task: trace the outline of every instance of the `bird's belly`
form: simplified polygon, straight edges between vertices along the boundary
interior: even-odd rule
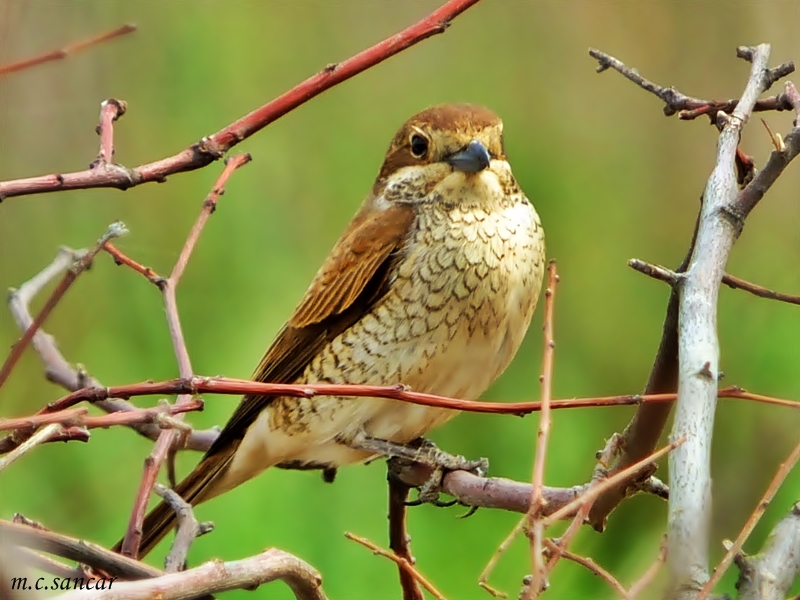
[[[526,333],[540,290],[544,267],[544,241],[537,215],[526,201],[503,212],[482,215],[483,220],[464,215],[461,223],[451,214],[445,215],[450,228],[441,240],[410,240],[407,257],[398,265],[390,290],[368,313],[315,356],[297,383],[344,383],[378,385],[404,384],[416,391],[471,400],[480,396],[508,365]],[[249,465],[232,465],[233,471],[249,471],[279,464],[305,468],[335,466],[362,461],[370,456],[336,441],[359,432],[399,443],[411,441],[456,415],[454,411],[384,399],[317,397],[313,398],[275,398],[259,416],[245,436],[236,455],[247,456]],[[430,223],[423,231],[436,230],[436,223]]]

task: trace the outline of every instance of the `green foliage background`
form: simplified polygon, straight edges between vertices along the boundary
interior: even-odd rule
[[[703,121],[685,123],[663,117],[659,102],[613,73],[595,74],[588,47],[611,52],[653,79],[699,97],[726,98],[740,94],[750,68],[733,56],[736,45],[771,42],[774,63],[800,58],[796,27],[800,11],[796,2],[577,2],[486,0],[457,19],[450,29],[293,111],[236,149],[252,153],[254,161],[233,177],[178,289],[179,304],[194,368],[201,374],[247,377],[371,185],[390,138],[408,115],[442,101],[470,101],[490,106],[506,121],[506,146],[517,178],[537,207],[547,231],[548,255],[558,260],[562,280],[556,310],[556,397],[638,393],[646,381],[659,338],[668,289],[626,268],[631,256],[675,267],[688,245],[700,194],[714,160],[716,132]],[[139,32],[74,56],[7,77],[0,87],[0,179],[85,168],[98,152],[94,127],[103,98],[125,98],[130,108],[116,128],[117,161],[132,166],[172,154],[232,121],[330,63],[341,60],[417,20],[439,4],[438,0],[397,2],[331,1],[64,2],[11,0],[0,5],[0,59],[5,62],[50,50],[130,21],[139,24]],[[347,530],[386,544],[385,467],[378,463],[344,469],[334,485],[325,485],[315,473],[273,471],[198,510],[199,518],[216,521],[218,531],[195,544],[190,562],[245,557],[272,545],[294,552],[320,569],[331,599],[398,598],[395,567],[342,537]],[[127,191],[91,190],[6,200],[0,207],[0,287],[18,286],[50,261],[60,245],[87,247],[117,218],[132,231],[118,246],[161,273],[168,273],[221,163],[205,169]],[[150,442],[120,428],[93,432],[91,443],[44,446],[0,474],[0,518],[18,511],[54,529],[109,545],[123,532]],[[64,354],[107,385],[174,377],[177,371],[158,292],[137,275],[100,256],[91,272],[81,277],[46,325]],[[734,537],[797,436],[800,415],[784,409],[724,400],[718,410],[714,452],[715,506],[713,560],[720,559],[722,538]],[[721,292],[719,324],[725,382],[763,393],[798,399],[798,309],[725,289]],[[476,585],[478,574],[518,516],[485,509],[461,522],[458,509],[413,508],[409,524],[420,568],[452,599],[486,598]],[[800,291],[799,167],[794,164],[753,214],[731,257],[729,272],[782,291]],[[654,558],[665,526],[666,504],[652,497],[635,497],[612,514],[605,534],[584,529],[573,546],[630,584]],[[493,475],[529,479],[537,418],[464,415],[432,434],[435,441],[454,453],[490,457]],[[546,480],[550,485],[575,485],[590,478],[595,450],[633,414],[630,408],[559,411],[554,417]],[[0,416],[27,415],[63,393],[44,380],[37,357],[29,350],[0,395]],[[484,397],[504,401],[537,398],[541,352],[541,310],[514,364]],[[563,561],[553,576],[552,598],[612,598],[607,586],[586,571]],[[500,563],[492,582],[515,595],[530,558],[521,540]],[[746,548],[756,552],[770,528],[800,494],[800,480],[793,474]],[[237,399],[208,396],[206,412],[189,417],[198,428],[223,423]],[[762,165],[771,147],[756,119],[745,131],[743,146]],[[8,348],[19,335],[6,310],[0,312],[0,346]],[[277,583],[257,591],[257,597],[289,599],[288,589]],[[790,114],[764,115],[774,132],[788,131]],[[178,461],[183,474],[198,456],[186,453]],[[148,560],[159,565],[164,547]],[[733,572],[724,585],[733,591]]]

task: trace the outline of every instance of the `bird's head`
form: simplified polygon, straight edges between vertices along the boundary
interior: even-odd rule
[[[382,197],[391,202],[412,203],[429,202],[436,199],[451,202],[453,194],[434,194],[435,191],[474,189],[480,198],[485,195],[479,192],[487,186],[495,189],[501,181],[513,180],[503,146],[503,123],[495,114],[483,107],[467,104],[445,104],[430,108],[411,117],[400,129],[393,139],[373,189],[374,197]],[[462,201],[465,194],[458,194]]]

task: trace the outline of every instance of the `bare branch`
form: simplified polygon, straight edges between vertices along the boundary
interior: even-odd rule
[[[251,160],[249,154],[242,154],[230,158],[204,201],[201,211],[187,238],[170,276],[161,286],[169,331],[177,360],[179,373],[182,378],[192,378],[193,372],[180,321],[176,297],[176,288],[200,236],[220,197],[224,192],[224,187],[232,174]],[[173,451],[179,438],[179,432],[174,428],[163,430],[151,454],[145,460],[144,471],[122,547],[122,554],[133,557],[137,556],[142,534],[142,525],[151,493],[162,464]],[[183,393],[175,400],[178,406],[191,402],[193,394]],[[174,418],[179,421],[183,418],[183,414],[178,414]]]
[[[33,320],[28,306],[41,289],[87,253],[83,250],[76,251],[68,248],[61,248],[52,263],[35,276],[23,284],[9,296],[9,304],[11,312],[17,324],[23,331],[31,327]],[[83,388],[104,389],[101,383],[88,375],[82,368],[73,369],[59,351],[52,337],[39,328],[34,335],[31,343],[44,365],[47,379],[71,391],[75,391]],[[185,447],[189,449],[204,451],[209,447],[218,434],[218,430],[213,428],[205,431],[194,431],[186,438]],[[95,406],[109,413],[123,414],[140,410],[127,401],[110,396],[92,402]],[[161,427],[146,420],[141,422],[137,419],[128,424],[138,433],[155,441],[162,431]],[[30,431],[24,434],[18,430],[14,435],[0,439],[0,455],[12,450],[34,432]],[[37,414],[41,415],[55,412],[62,409],[50,404]],[[64,408],[76,405],[75,401]]]
[[[637,70],[629,67],[614,57],[595,49],[590,49],[589,54],[598,61],[597,73],[613,69],[644,90],[656,96],[665,103],[664,113],[667,117],[679,112],[679,118],[683,120],[691,120],[703,115],[708,115],[713,118],[718,112],[733,113],[739,104],[739,100],[714,101],[704,100],[687,96],[673,87],[665,87],[651,81],[640,75]],[[792,106],[787,97],[778,94],[776,97],[755,101],[752,111],[777,111],[792,110]],[[765,90],[770,88],[776,81],[794,72],[795,67],[792,61],[765,71]],[[744,57],[737,53],[740,58]]]
[[[393,561],[401,568],[408,573],[438,600],[447,600],[445,596],[434,587],[413,565],[413,564],[404,558],[382,549],[367,539],[348,532],[346,532],[345,537],[362,545],[372,550],[374,554],[385,557]]]
[[[10,540],[12,544],[46,552],[85,564],[113,575],[130,579],[157,577],[162,574],[159,570],[86,541],[73,538],[36,527],[0,520],[0,539]]]
[[[165,500],[176,513],[177,517],[177,531],[174,542],[165,562],[165,573],[174,573],[183,569],[191,545],[196,538],[213,530],[213,523],[199,523],[194,515],[192,506],[181,498],[179,494],[161,484],[156,483],[153,490]]]
[[[0,460],[0,472],[16,460],[37,446],[62,433],[63,427],[57,423],[52,423],[37,432],[13,451]]]
[[[680,294],[679,323],[679,370],[677,407],[671,435],[672,439],[686,438],[687,442],[671,454],[669,460],[671,485],[668,534],[671,551],[668,558],[672,586],[682,594],[694,594],[708,579],[709,522],[711,503],[710,451],[719,375],[719,350],[716,327],[716,315],[718,294],[728,256],[742,226],[739,220],[731,218],[731,210],[739,192],[735,169],[736,151],[741,132],[759,95],[765,90],[769,82],[766,75],[770,46],[763,44],[753,50],[751,75],[741,100],[720,134],[716,164],[705,189],[694,249]]]
[[[236,145],[259,131],[279,118],[330,88],[376,65],[425,39],[444,32],[452,20],[480,0],[450,0],[415,24],[350,58],[342,62],[330,65],[277,98],[260,107],[219,131],[206,137],[175,155],[130,169],[115,165],[116,168],[91,169],[79,172],[56,174],[0,182],[0,200],[11,197],[70,189],[109,188],[125,189],[145,183],[165,181],[168,176],[201,168],[219,159]]]
[[[713,591],[730,565],[741,553],[744,543],[748,538],[787,477],[800,460],[800,443],[798,443],[784,462],[781,464],[766,490],[734,542],[730,546],[720,563],[695,599],[698,600],[705,600]],[[771,563],[776,566],[781,565],[774,571],[770,571],[773,575],[779,571],[791,573],[791,577],[783,577],[784,580],[788,578],[786,585],[780,594],[781,600],[795,578],[800,565],[800,554],[792,560],[785,563]],[[793,515],[796,522],[798,516],[795,512],[797,504],[787,519],[791,519]],[[745,576],[746,570],[742,568],[742,575]],[[795,536],[800,535],[800,531],[796,531]],[[778,552],[783,552],[783,545],[781,550],[774,550]]]
[[[424,600],[424,596],[417,580],[411,572],[404,568],[404,564],[414,565],[416,561],[411,553],[410,544],[410,537],[407,531],[407,503],[409,492],[411,487],[401,480],[402,464],[398,459],[390,459],[387,463],[387,476],[389,492],[389,503],[388,512],[390,548],[396,557],[404,562],[397,562],[400,582],[404,600]]]
[[[537,598],[542,587],[544,571],[543,556],[543,544],[544,528],[540,518],[544,500],[542,492],[547,448],[551,423],[550,403],[552,391],[554,344],[553,319],[556,285],[559,280],[555,261],[551,259],[548,270],[548,286],[545,292],[545,311],[543,331],[544,345],[541,381],[541,411],[538,430],[532,479],[532,487],[530,508],[526,516],[526,524],[529,531],[532,574],[529,598]]]
[[[100,239],[94,247],[83,255],[76,264],[69,268],[58,285],[18,342],[14,345],[6,360],[0,368],[0,388],[4,384],[23,352],[45,320],[49,315],[78,276],[91,265],[92,261],[103,245],[110,240],[125,234],[127,230],[122,222],[115,222],[110,225],[107,231]]]
[[[128,24],[113,30],[99,35],[95,37],[68,45],[61,49],[49,52],[35,57],[4,65],[0,65],[0,77],[11,73],[29,68],[48,62],[56,60],[64,59],[73,54],[88,47],[122,36],[135,31],[137,26]]]
[[[234,589],[249,589],[277,580],[284,581],[292,590],[297,600],[327,600],[321,586],[322,578],[315,569],[295,556],[274,548],[249,558],[230,562],[210,561],[196,568],[178,573],[166,574],[150,579],[132,582],[114,582],[113,588],[104,591],[96,590],[74,590],[61,595],[57,600],[109,600],[123,598],[127,600],[148,600],[152,598],[163,600],[187,600],[201,595],[218,593]]]
[[[738,600],[783,600],[800,572],[800,503],[795,503],[788,514],[775,526],[766,542],[763,551],[757,555],[749,557],[737,554],[735,560],[740,569],[740,576],[736,586],[739,592]]]

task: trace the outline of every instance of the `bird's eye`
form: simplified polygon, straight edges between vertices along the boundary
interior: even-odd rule
[[[411,152],[416,158],[420,158],[424,157],[428,150],[428,140],[424,137],[418,134],[414,134],[411,138]]]

